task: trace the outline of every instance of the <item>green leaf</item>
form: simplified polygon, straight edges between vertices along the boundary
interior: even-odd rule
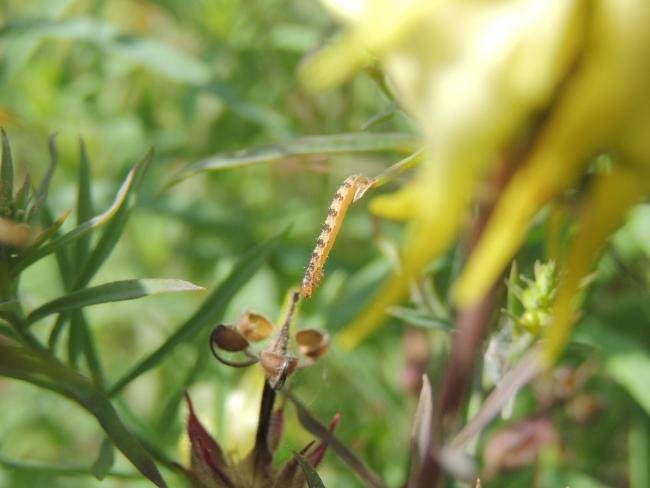
[[[65,290],[68,291],[71,289],[74,272],[73,265],[69,254],[69,250],[67,246],[58,247],[54,252],[58,270]],[[46,203],[42,213],[42,220],[44,224],[49,227],[54,225],[50,211]],[[56,229],[52,236],[47,238],[52,240],[60,238],[62,234],[59,229]],[[66,216],[71,211],[67,210]]]
[[[132,37],[123,34],[111,24],[91,17],[78,17],[69,19],[51,21],[47,20],[20,24],[16,23],[10,24],[0,32],[1,37],[10,37],[27,36],[38,41],[53,40],[90,42],[104,49],[108,52],[119,56],[136,67],[143,67],[159,75],[176,81],[194,84],[202,84],[208,82],[211,77],[211,71],[208,65],[201,60],[182,52],[171,46],[156,40]]]
[[[418,166],[424,161],[426,153],[425,153],[424,149],[419,149],[391,166],[375,177],[372,187],[374,188],[378,188],[393,181],[396,177],[409,170]]]
[[[113,443],[140,472],[159,487],[167,487],[151,457],[136,438],[124,425],[110,402],[103,393],[98,390],[85,378],[76,372],[64,366],[53,358],[34,353],[19,347],[15,347],[0,343],[0,374],[31,383],[37,386],[54,391],[76,402],[94,416]]]
[[[83,139],[79,138],[79,149],[80,155],[77,186],[77,225],[91,219],[94,215],[91,187],[91,181],[90,166],[86,149]],[[76,269],[80,269],[82,264],[88,255],[90,246],[90,236],[86,235],[78,239],[75,248],[75,255]]]
[[[75,291],[53,300],[36,309],[28,315],[27,320],[30,324],[49,315],[66,311],[79,309],[88,306],[103,303],[135,299],[159,293],[202,290],[202,288],[186,281],[169,279],[142,279],[138,280],[125,280],[108,283]]]
[[[326,488],[322,481],[318,474],[308,461],[302,456],[298,453],[294,451],[294,456],[304,473],[306,477],[307,484],[309,488]]]
[[[101,236],[82,268],[78,273],[74,282],[74,289],[78,289],[87,285],[111,253],[121,237],[129,218],[133,201],[142,184],[143,180],[153,156],[153,150],[150,150],[147,154],[138,164],[132,188],[124,203],[118,210],[103,231]]]
[[[119,393],[126,385],[139,376],[156,366],[166,358],[176,346],[193,338],[208,326],[219,323],[230,301],[235,295],[261,267],[267,258],[277,247],[289,229],[286,229],[244,254],[235,265],[232,271],[219,286],[214,289],[194,314],[183,324],[157,349],[143,359],[123,376],[115,384],[109,391],[109,397]]]
[[[74,477],[93,476],[92,472],[85,466],[70,466],[50,465],[41,463],[29,462],[15,460],[0,456],[0,466],[12,471],[22,472],[34,474],[47,475],[54,477],[62,476],[69,477]],[[138,473],[108,472],[105,477],[132,481],[142,479]]]
[[[58,162],[58,155],[56,147],[56,133],[50,137],[49,142],[50,161],[48,169],[35,194],[34,203],[29,212],[29,217],[30,219],[34,217],[38,214],[45,203],[52,177]]]
[[[631,420],[628,436],[629,468],[629,484],[630,488],[641,488],[650,486],[650,467],[647,460],[650,459],[650,428],[646,417],[640,412],[635,412]]]
[[[291,157],[318,154],[333,154],[367,152],[395,151],[408,153],[417,150],[420,145],[419,139],[413,135],[402,133],[347,133],[332,135],[303,137],[281,143],[255,147],[230,153],[218,154],[190,165],[180,172],[169,184],[170,186],[198,173],[206,171],[213,171],[278,161]]]
[[[19,309],[19,303],[17,300],[11,299],[13,300],[9,300],[0,302],[0,312],[10,311],[14,311]]]
[[[44,230],[39,233],[29,245],[18,254],[16,260],[19,261],[33,253],[44,243],[50,239],[55,235],[66,220],[70,213],[70,210],[66,210],[61,216]]]
[[[452,331],[452,325],[449,321],[431,317],[431,315],[414,309],[398,306],[393,306],[386,309],[386,313],[412,326],[428,329],[440,329],[446,331]]]
[[[0,215],[8,211],[13,199],[13,188],[14,172],[13,163],[10,145],[7,135],[4,129],[1,129],[2,145],[2,160],[0,168]]]
[[[109,438],[105,438],[101,444],[98,456],[91,468],[93,476],[100,481],[102,481],[110,471],[114,463],[114,450],[113,445]]]
[[[75,346],[79,346],[80,351],[85,355],[86,362],[94,383],[100,390],[105,391],[105,378],[103,368],[95,344],[92,332],[86,320],[82,310],[76,310],[72,313],[70,335],[72,336],[74,331],[78,336],[75,340]]]
[[[130,171],[119,189],[111,206],[104,212],[76,227],[76,228],[61,236],[52,240],[31,254],[22,258],[16,265],[17,270],[22,270],[31,264],[65,246],[89,233],[94,229],[103,225],[109,221],[128,200],[136,175],[140,167],[148,161],[151,157],[149,153],[144,160],[136,164]]]
[[[585,342],[598,348],[603,356],[605,369],[610,376],[623,387],[642,408],[650,416],[650,356],[641,343],[634,341],[617,331],[615,327],[610,327],[595,318],[587,318],[579,327],[576,334],[576,339],[580,342]]]
[[[31,183],[29,173],[26,173],[24,179],[23,184],[17,192],[14,198],[16,212],[19,210],[23,212],[23,218],[21,219],[17,218],[17,214],[15,220],[23,220],[23,221],[27,219],[27,214],[26,210],[30,201],[30,197]]]

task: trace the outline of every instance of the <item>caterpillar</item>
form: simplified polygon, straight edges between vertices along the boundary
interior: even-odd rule
[[[345,180],[337,190],[328,209],[326,220],[317,239],[315,248],[312,253],[302,281],[301,290],[303,297],[309,298],[322,279],[324,265],[331,250],[350,204],[361,198],[373,182],[363,175],[352,175]]]

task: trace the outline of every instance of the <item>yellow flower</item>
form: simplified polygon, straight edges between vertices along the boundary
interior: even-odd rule
[[[600,175],[584,204],[580,231],[574,240],[556,303],[553,327],[549,327],[549,359],[561,351],[573,321],[573,307],[580,279],[588,272],[602,242],[622,220],[627,209],[650,189],[650,101],[646,91],[650,83],[650,3],[645,0],[510,0],[497,2],[432,0],[326,0],[327,7],[347,25],[341,34],[305,65],[301,75],[305,85],[315,89],[330,87],[346,78],[372,56],[379,59],[403,108],[418,124],[427,141],[428,156],[415,180],[394,194],[376,198],[369,208],[380,216],[410,220],[403,248],[403,273],[388,282],[373,304],[339,337],[344,346],[352,347],[375,329],[384,317],[384,309],[404,297],[410,279],[415,278],[425,265],[448,248],[459,233],[482,182],[504,154],[528,141],[532,147],[499,198],[486,230],[456,284],[454,296],[459,307],[470,306],[480,300],[521,246],[532,218],[543,206],[577,182],[593,155],[606,150],[614,154],[616,163],[611,173]]]

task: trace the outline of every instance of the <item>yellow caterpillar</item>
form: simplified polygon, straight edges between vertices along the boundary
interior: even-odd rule
[[[352,175],[346,179],[338,189],[328,209],[327,217],[323,225],[302,281],[301,290],[303,297],[309,298],[323,277],[323,268],[339,231],[346,213],[351,203],[355,202],[360,199],[373,182],[363,175]]]

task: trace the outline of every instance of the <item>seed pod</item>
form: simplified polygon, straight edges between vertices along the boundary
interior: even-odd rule
[[[249,344],[245,337],[243,336],[236,330],[230,326],[221,324],[215,328],[211,336],[211,343],[222,349],[231,352],[240,352],[247,348]]]
[[[255,342],[261,341],[267,339],[273,332],[273,325],[269,319],[262,315],[254,312],[245,312],[239,319],[237,323],[237,329],[248,341]]]
[[[297,344],[300,352],[302,355],[313,360],[316,360],[323,356],[327,351],[329,346],[329,334],[313,329],[305,329],[296,333],[295,338]]]
[[[294,372],[298,363],[297,358],[277,352],[267,350],[260,352],[260,363],[264,369],[268,382],[274,390],[280,389],[284,384],[288,376]]]

